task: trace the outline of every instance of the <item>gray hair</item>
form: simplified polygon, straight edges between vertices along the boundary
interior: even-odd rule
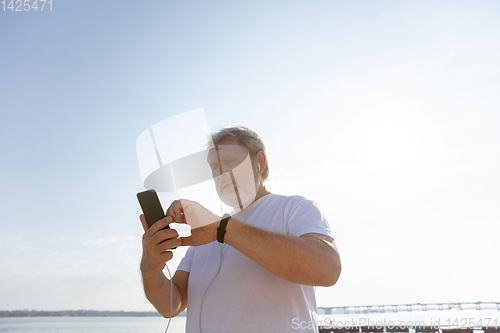
[[[211,138],[214,145],[218,145],[223,143],[225,141],[231,141],[235,140],[242,146],[246,148],[249,152],[252,159],[256,156],[259,151],[263,151],[266,157],[266,165],[263,171],[262,176],[262,180],[266,180],[269,176],[269,165],[267,157],[268,156],[265,144],[259,135],[253,131],[245,127],[241,126],[235,126],[237,127],[224,128],[214,133],[212,133]]]

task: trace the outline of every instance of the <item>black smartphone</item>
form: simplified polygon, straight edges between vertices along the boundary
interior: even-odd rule
[[[137,192],[137,197],[140,204],[142,210],[145,216],[147,224],[150,227],[156,222],[160,220],[166,216],[164,212],[158,197],[157,192],[153,189],[138,193]],[[163,229],[171,229],[168,225]]]
[[[152,189],[153,190],[149,190],[136,194],[141,207],[146,219],[148,226],[150,227],[156,222],[164,218],[165,214],[162,207],[160,202],[156,191]],[[166,227],[169,228],[169,226]]]

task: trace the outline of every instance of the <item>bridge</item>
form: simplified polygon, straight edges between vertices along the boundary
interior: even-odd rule
[[[433,324],[428,324],[425,320],[419,321],[408,321],[398,325],[391,321],[373,322],[367,319],[344,321],[329,321],[319,322],[319,333],[500,333],[500,312],[488,321],[478,320],[468,320],[465,324],[462,320],[458,320],[447,321],[447,325]],[[445,315],[451,311],[455,314],[460,313],[459,311],[484,311],[490,313],[493,311],[500,311],[500,302],[457,302],[455,303],[431,303],[368,305],[352,306],[330,307],[318,307],[318,314],[320,318],[331,315],[331,319],[343,317],[350,314],[356,317],[373,314],[386,314],[390,316],[395,313],[404,313],[425,314],[427,312],[431,313],[435,316],[436,312],[442,312],[441,315]]]
[[[416,327],[412,329],[407,327],[396,326],[383,328],[366,326],[361,326],[354,328],[335,328],[321,327],[320,325],[319,330],[320,333],[413,333],[411,332],[418,333],[477,333],[481,332],[488,333],[500,333],[500,328],[496,327],[486,327],[478,329],[462,328],[435,328],[430,326],[426,326]]]
[[[424,311],[441,311],[457,309],[458,310],[496,310],[500,311],[500,302],[460,302],[456,303],[428,303],[424,304],[420,303],[410,304],[400,304],[370,305],[352,306],[330,307],[318,307],[318,314],[354,314],[382,313],[391,312],[401,312]]]

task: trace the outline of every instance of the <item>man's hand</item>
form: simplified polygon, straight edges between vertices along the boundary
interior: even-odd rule
[[[171,217],[167,217],[153,224],[149,229],[144,214],[140,214],[140,219],[145,232],[142,239],[143,248],[143,252],[140,267],[143,275],[156,275],[164,269],[166,262],[172,259],[173,255],[172,251],[168,251],[182,244],[176,229],[162,229],[174,221]]]
[[[209,243],[217,239],[217,228],[221,219],[221,218],[204,207],[200,204],[196,202],[184,199],[180,199],[173,202],[166,212],[166,215],[173,218],[176,223],[183,223],[191,226],[191,236],[187,237],[180,237],[181,245],[186,246],[197,246]]]
[[[185,309],[187,305],[187,289],[189,273],[182,271],[177,271],[171,281],[166,278],[162,271],[166,264],[173,256],[171,249],[181,245],[181,241],[178,237],[177,231],[173,229],[162,229],[174,221],[171,217],[167,217],[155,223],[150,229],[143,214],[141,214],[140,220],[145,231],[143,238],[143,253],[140,266],[143,279],[144,290],[147,298],[164,317],[176,316]],[[171,300],[173,306],[171,309]]]

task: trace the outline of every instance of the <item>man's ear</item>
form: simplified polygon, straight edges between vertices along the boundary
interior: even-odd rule
[[[257,154],[257,162],[260,166],[260,170],[261,172],[265,169],[267,161],[266,162],[266,157],[263,151],[261,149]]]

